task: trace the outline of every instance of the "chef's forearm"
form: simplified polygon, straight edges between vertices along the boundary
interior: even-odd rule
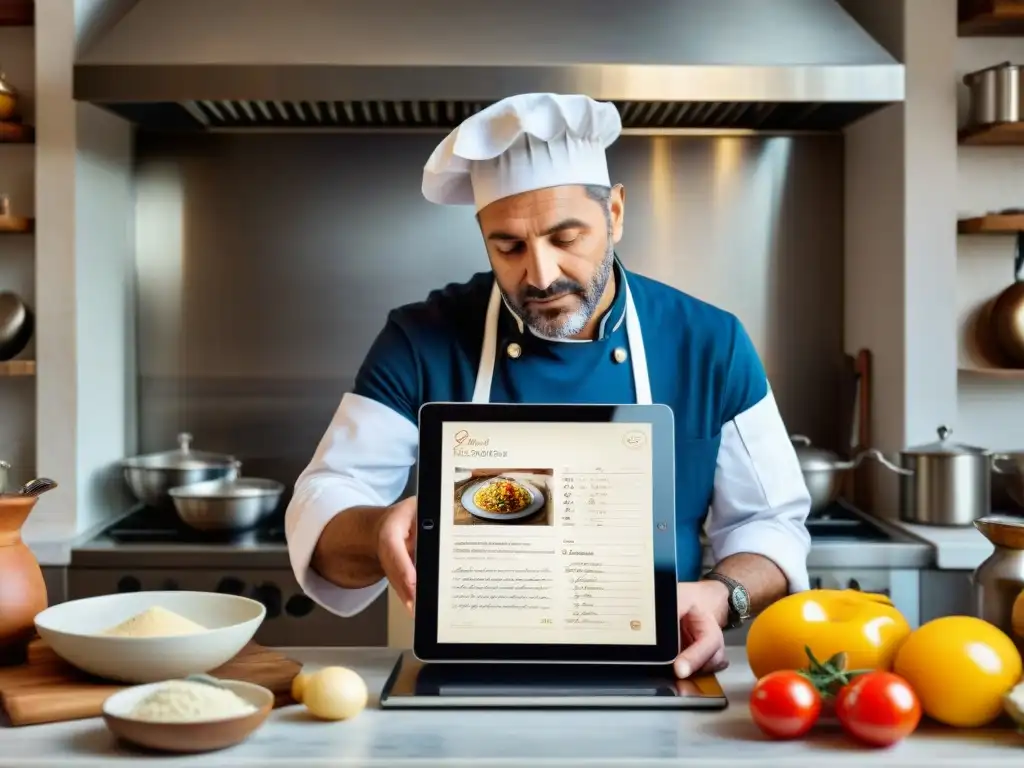
[[[316,545],[311,562],[312,569],[326,580],[342,588],[351,589],[363,588],[376,583],[384,577],[378,554],[378,526],[387,507],[353,507],[338,514],[325,526]]]
[[[757,614],[779,599],[787,595],[789,590],[788,579],[782,570],[770,559],[762,555],[750,553],[738,553],[727,557],[717,563],[713,570],[738,582],[747,590],[751,605],[750,611],[751,615]]]

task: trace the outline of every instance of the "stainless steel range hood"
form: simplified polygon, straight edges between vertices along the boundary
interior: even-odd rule
[[[164,129],[228,130],[355,129],[446,129],[483,106],[511,94],[525,92],[580,92],[618,104],[626,129],[747,129],[763,131],[836,130],[904,96],[904,68],[833,0],[450,0],[142,0],[77,60],[74,75],[74,98],[98,104],[142,125]]]

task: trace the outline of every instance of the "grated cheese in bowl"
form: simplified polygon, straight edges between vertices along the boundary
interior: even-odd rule
[[[229,689],[190,680],[173,680],[165,683],[142,699],[133,707],[128,716],[131,720],[165,723],[194,723],[240,717],[254,713],[258,708]]]

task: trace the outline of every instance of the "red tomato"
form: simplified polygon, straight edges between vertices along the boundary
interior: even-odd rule
[[[912,688],[902,677],[886,671],[875,671],[857,677],[841,690],[836,700],[836,714],[844,730],[852,736],[868,745],[884,747],[897,743],[914,731],[920,722],[922,711],[918,698]]]
[[[750,709],[755,724],[767,735],[775,739],[790,739],[802,736],[810,730],[820,716],[822,701],[819,692],[809,680],[794,671],[780,670],[765,675],[755,685],[750,698]]]

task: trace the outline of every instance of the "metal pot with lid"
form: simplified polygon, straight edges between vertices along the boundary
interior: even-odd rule
[[[978,519],[990,513],[991,486],[990,475],[993,465],[993,454],[987,449],[951,441],[952,429],[941,425],[937,431],[939,441],[906,449],[900,452],[900,468],[896,469],[900,475],[900,519],[911,523],[942,526],[970,526]]]
[[[191,450],[192,435],[184,432],[178,436],[179,449],[171,451],[151,454],[125,459],[122,463],[125,481],[135,497],[144,504],[158,506],[170,503],[169,490],[212,480],[228,479],[234,481],[238,476],[242,464],[232,455]]]
[[[837,499],[839,492],[843,473],[855,469],[864,459],[872,458],[899,472],[899,468],[890,463],[879,450],[871,449],[862,452],[851,460],[844,460],[831,451],[814,446],[809,438],[803,435],[791,435],[790,439],[793,444],[811,500],[811,514],[827,507]]]

